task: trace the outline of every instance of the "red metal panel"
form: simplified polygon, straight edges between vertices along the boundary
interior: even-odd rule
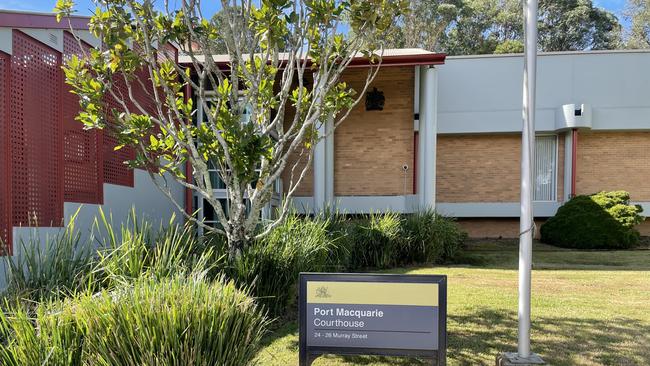
[[[10,171],[9,106],[9,95],[10,57],[0,51],[0,242],[5,243],[10,254],[12,250],[12,231],[11,208],[11,186]],[[0,253],[4,253],[4,247],[0,249]]]
[[[70,92],[71,88],[64,83],[62,98],[63,120],[62,124],[64,137],[63,144],[64,172],[64,193],[65,201],[70,202],[90,203],[97,204],[102,203],[103,191],[102,147],[98,130],[85,130],[82,123],[74,119],[80,111],[78,96]],[[72,34],[64,32],[64,50],[63,57],[65,62],[75,55],[83,57],[84,51],[88,51],[92,46],[78,42]]]
[[[114,134],[111,130],[109,121],[109,126],[102,132],[103,144],[103,178],[105,183],[134,187],[134,174],[132,169],[125,165],[125,161],[134,159],[134,149],[126,147],[116,151],[115,148],[118,144]],[[115,99],[107,95],[105,101],[107,109],[107,113],[110,114],[110,110],[115,109],[122,111],[122,108]],[[121,92],[128,98],[125,85],[121,78],[117,77],[114,84],[114,90]]]
[[[11,125],[12,217],[13,225],[61,226],[63,220],[63,165],[62,161],[61,94],[63,79],[60,53],[19,31],[13,30],[13,54],[11,58],[11,92],[10,111]]]
[[[135,153],[133,149],[127,147],[114,151],[117,141],[111,132],[110,127],[103,133],[104,145],[104,182],[119,185],[130,186],[134,186],[133,170],[127,167],[124,162],[135,158]],[[136,80],[131,81],[133,100],[137,101],[137,104],[149,114],[153,115],[157,115],[156,107],[153,95],[153,88],[147,69],[143,69],[136,72]],[[173,60],[177,60],[178,54],[178,50],[171,45],[164,45],[158,53],[159,60],[172,58]],[[114,89],[117,93],[121,93],[123,99],[129,99],[128,91],[125,83],[121,76],[117,76],[114,82]],[[108,110],[115,109],[121,112],[123,108],[114,98],[107,96],[105,100]],[[133,101],[130,101],[127,106],[130,112],[139,114],[142,113]],[[139,47],[136,43],[133,48],[137,51]],[[142,83],[140,84],[137,79]]]

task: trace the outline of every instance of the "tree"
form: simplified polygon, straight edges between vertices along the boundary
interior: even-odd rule
[[[486,54],[493,53],[498,44],[510,39],[522,39],[522,22],[521,11],[518,1],[510,0],[467,0],[459,11],[457,17],[441,40],[441,50],[453,55]]]
[[[406,44],[407,37],[418,37],[420,33],[413,31],[422,28],[422,24],[435,24],[436,36],[438,41],[437,50],[454,55],[481,54],[521,52],[523,42],[523,22],[521,2],[517,0],[495,0],[431,1],[429,7],[434,7],[444,4],[456,8],[454,13],[433,12],[433,16],[419,8],[419,0],[411,0],[411,8],[417,9],[417,26],[409,28],[408,15],[405,22],[397,25],[402,32],[393,32],[398,41],[391,41],[395,45]],[[595,49],[613,49],[621,46],[621,27],[617,19],[612,13],[594,6],[591,0],[539,0],[539,43],[540,51],[561,51]],[[448,18],[444,19],[446,23],[440,21],[441,14],[448,14]],[[436,28],[442,24],[447,25],[438,33]]]
[[[206,230],[223,234],[227,237],[231,259],[236,257],[250,240],[266,235],[286,217],[292,195],[305,176],[311,161],[314,145],[325,136],[318,133],[320,125],[333,119],[335,126],[341,123],[363,96],[381,63],[381,40],[396,18],[406,10],[406,1],[378,0],[261,0],[221,1],[220,29],[201,13],[200,0],[182,0],[177,10],[156,11],[151,0],[95,0],[97,8],[90,21],[90,30],[101,42],[101,46],[88,52],[81,58],[73,57],[64,69],[67,83],[80,98],[81,111],[77,119],[90,129],[109,129],[119,140],[120,145],[134,148],[137,153],[130,166],[147,168],[159,188],[172,200],[169,181],[173,180],[195,192],[214,209],[220,227],[208,226],[192,215],[186,215]],[[271,199],[274,183],[286,169],[292,173],[278,219],[259,229],[260,211]],[[357,92],[341,81],[341,74],[355,57],[365,56],[370,64],[364,89]],[[185,68],[163,55],[164,44],[175,43],[190,59],[190,65]],[[220,179],[226,184],[227,202],[223,206],[214,192],[210,167],[215,167]],[[58,0],[56,9],[59,20],[72,14],[74,0]],[[219,42],[224,45],[229,58],[225,65],[214,60]],[[135,90],[145,93],[150,101],[145,105],[132,97]],[[307,164],[292,163],[290,157],[303,153]],[[193,124],[200,108],[206,120],[200,124]],[[188,180],[184,174],[186,161],[192,168],[192,179]],[[196,103],[182,93],[187,86],[196,97]],[[353,30],[355,37],[344,37],[345,29]]]
[[[614,49],[621,47],[621,27],[616,17],[608,11],[594,6],[591,0],[542,0],[540,5],[539,43],[542,51],[562,51],[596,49]]]
[[[630,27],[628,35],[627,33],[626,46],[627,48],[636,49],[643,49],[650,48],[650,1],[646,0],[629,0],[625,10],[625,16],[630,22]]]
[[[408,13],[392,26],[387,35],[386,42],[386,47],[399,48],[421,48],[433,51],[437,51],[439,38],[456,17],[459,9],[462,6],[463,0],[410,0]]]

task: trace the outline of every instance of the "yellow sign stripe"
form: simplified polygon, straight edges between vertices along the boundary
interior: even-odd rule
[[[439,302],[438,295],[438,284],[426,283],[394,283],[372,282],[344,282],[322,281],[307,281],[307,303],[314,303],[337,304],[360,304],[383,305],[428,306],[438,306]]]

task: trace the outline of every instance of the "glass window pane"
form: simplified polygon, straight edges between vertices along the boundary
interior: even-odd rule
[[[219,174],[217,171],[211,171],[209,172],[212,186],[213,189],[225,189],[226,187],[225,183],[224,183]]]
[[[556,201],[557,162],[557,140],[556,136],[537,136],[536,139],[535,153],[534,170],[533,169],[535,187],[534,196],[534,201]]]

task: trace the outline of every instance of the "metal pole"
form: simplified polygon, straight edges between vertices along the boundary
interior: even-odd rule
[[[534,232],[534,225],[532,208],[533,194],[533,185],[532,166],[535,142],[535,130],[534,126],[535,108],[535,92],[537,41],[537,18],[538,4],[537,0],[524,0],[524,17],[525,25],[524,30],[525,48],[523,92],[523,122],[522,145],[521,174],[521,205],[520,228],[519,267],[519,302],[518,315],[519,319],[518,340],[518,355],[522,358],[529,358],[531,354],[530,348],[531,308],[530,304],[531,300],[532,243]]]

